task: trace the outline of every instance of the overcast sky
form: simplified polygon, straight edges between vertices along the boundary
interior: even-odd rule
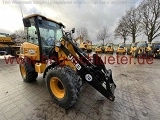
[[[12,33],[16,30],[21,29],[23,29],[22,18],[20,7],[21,5],[22,11],[24,16],[35,13],[38,13],[55,20],[61,22],[65,25],[67,30],[69,30],[74,27],[76,28],[81,27],[85,27],[88,29],[90,38],[93,42],[93,43],[97,43],[97,32],[105,26],[108,26],[110,34],[114,35],[113,34],[114,30],[115,29],[117,25],[119,20],[131,6],[136,6],[139,4],[140,0],[43,0],[18,0],[1,0],[0,5],[0,16],[1,14],[0,23],[0,32],[3,32]],[[113,41],[114,37],[112,35],[110,39],[112,39]],[[118,42],[123,42],[123,40],[119,40]],[[129,39],[128,42],[130,42]]]

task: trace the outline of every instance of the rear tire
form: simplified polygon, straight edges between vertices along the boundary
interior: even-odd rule
[[[39,73],[35,72],[35,68],[34,67],[30,61],[29,59],[25,59],[24,62],[22,62],[19,64],[20,72],[24,81],[27,82],[35,81],[38,75],[38,74]]]
[[[20,52],[19,48],[15,48],[13,51],[13,56],[18,57],[19,56],[19,52]]]
[[[52,98],[55,103],[59,105],[59,106],[64,108],[67,109],[74,105],[74,104],[77,100],[80,91],[81,85],[82,87],[82,82],[80,78],[72,68],[66,66],[64,67],[57,67],[50,69],[47,73],[45,78],[47,87]]]

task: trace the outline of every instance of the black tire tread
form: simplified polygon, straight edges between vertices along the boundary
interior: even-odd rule
[[[71,68],[67,66],[62,67],[58,66],[57,66],[54,68],[49,69],[45,77],[46,82],[48,90],[49,90],[50,94],[52,97],[54,102],[59,105],[59,106],[64,108],[67,109],[74,105],[75,102],[77,101],[79,93],[80,93],[80,87],[82,86],[81,84],[81,80],[74,70]],[[64,85],[68,87],[67,90],[68,88],[69,95],[66,95],[69,97],[66,101],[62,100],[62,101],[57,99],[53,94],[50,89],[49,83],[51,78],[53,77],[58,77]],[[66,81],[63,81],[64,80]]]
[[[38,76],[38,74],[39,73],[35,72],[34,66],[30,63],[26,61],[28,60],[25,60],[24,63],[24,65],[26,73],[26,76],[27,77],[23,78],[24,82],[30,82],[35,81]],[[20,62],[20,64],[21,64],[21,63]]]

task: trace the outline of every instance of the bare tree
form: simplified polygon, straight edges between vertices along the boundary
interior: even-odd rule
[[[89,34],[87,29],[83,27],[81,27],[77,29],[77,36],[80,36],[80,34],[84,41],[85,40],[89,39]]]
[[[125,20],[124,22],[122,18],[119,22],[118,26],[117,27],[114,32],[115,34],[113,35],[117,38],[120,37],[121,39],[121,36],[124,40],[124,44],[126,41],[126,39],[129,33],[128,30],[125,25]]]
[[[16,39],[17,35],[14,33],[9,35],[12,39]]]
[[[24,42],[27,36],[25,32],[22,30],[16,30],[14,33],[10,34],[10,36],[14,42]]]
[[[128,32],[128,35],[132,37],[132,43],[135,43],[136,39],[136,37],[140,35],[142,32],[142,28],[141,24],[142,16],[141,16],[139,7],[135,8],[131,7],[129,11],[128,10],[126,14],[122,19],[123,25],[125,26]]]
[[[108,28],[109,27],[104,27],[100,30],[99,31],[97,34],[97,39],[98,41],[102,41],[103,43],[103,47],[105,43],[104,43],[107,38],[109,37]]]
[[[15,36],[21,38],[26,38],[26,32],[25,34],[24,30],[17,30],[13,33],[17,35]]]
[[[140,6],[143,18],[143,22],[142,23],[145,35],[148,37],[148,42],[152,42],[153,38],[154,40],[155,38],[160,36],[160,31],[159,33],[160,29],[160,0],[144,0],[141,4]]]

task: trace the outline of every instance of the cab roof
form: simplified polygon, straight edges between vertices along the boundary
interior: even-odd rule
[[[33,14],[29,15],[23,18],[29,18],[38,17],[38,16],[50,21],[54,22],[58,24],[60,24],[64,26],[61,22],[57,22],[57,21],[51,19],[39,14]]]

